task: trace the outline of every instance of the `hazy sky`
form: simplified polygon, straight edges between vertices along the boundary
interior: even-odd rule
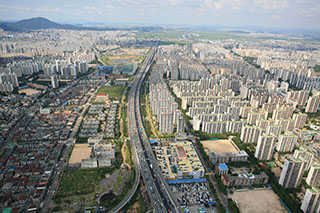
[[[292,28],[301,28],[320,29],[320,0],[7,0],[9,1],[0,0],[0,20],[19,20],[25,18],[37,17],[41,16],[60,23],[135,23],[158,24],[175,24],[208,25],[243,26],[258,26]]]

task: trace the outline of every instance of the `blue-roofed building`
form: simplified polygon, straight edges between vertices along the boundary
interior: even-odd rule
[[[112,72],[113,70],[113,66],[97,66],[97,70],[96,75],[101,76],[105,76]]]
[[[158,141],[153,139],[150,139],[150,143],[152,147],[154,147],[158,145]]]
[[[228,174],[228,170],[229,170],[227,165],[224,163],[219,163],[218,167],[218,171],[219,175],[221,175]]]
[[[204,178],[200,178],[196,179],[183,179],[171,180],[167,180],[167,183],[170,184],[178,184],[189,183],[193,183],[204,182],[207,180]]]
[[[157,144],[159,142],[156,140],[150,139],[150,143],[153,145]]]

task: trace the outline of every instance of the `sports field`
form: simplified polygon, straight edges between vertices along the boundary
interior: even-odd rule
[[[239,150],[235,148],[235,147],[231,141],[226,139],[222,140],[209,140],[201,141],[206,151],[207,149],[211,152],[213,152],[216,154],[221,154],[227,152],[231,152],[235,154],[240,152],[239,151]]]
[[[286,210],[279,200],[279,196],[270,189],[267,190],[252,190],[240,192],[234,192],[232,196],[231,197],[235,202],[239,208],[240,212],[253,213],[282,213],[287,212]]]
[[[29,88],[25,88],[27,89],[21,89],[17,92],[20,93],[26,93],[26,95],[30,96],[34,94],[40,93],[41,91]]]
[[[74,164],[81,163],[82,160],[90,158],[92,147],[89,147],[88,144],[75,144],[70,158],[69,160],[69,164]]]

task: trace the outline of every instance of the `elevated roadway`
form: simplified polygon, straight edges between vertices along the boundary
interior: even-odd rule
[[[109,212],[117,212],[123,208],[132,197],[137,189],[139,184],[140,178],[142,176],[144,182],[152,205],[155,212],[160,213],[177,212],[181,212],[179,205],[173,198],[168,185],[164,179],[161,171],[157,163],[150,144],[149,139],[145,131],[143,121],[141,114],[140,105],[141,88],[146,78],[147,73],[152,65],[157,48],[153,47],[148,54],[131,87],[128,98],[129,98],[127,115],[128,119],[128,132],[130,140],[132,144],[133,154],[135,165],[135,179],[134,184],[131,190],[128,194],[125,199]]]
[[[157,163],[151,147],[149,139],[144,128],[143,120],[141,114],[141,104],[140,102],[142,85],[143,85],[146,79],[146,76],[153,63],[157,48],[153,47],[150,51],[143,64],[141,68],[137,74],[135,79],[130,90],[129,97],[129,103],[128,107],[129,111],[129,131],[132,144],[134,148],[135,156],[137,156],[142,177],[146,186],[147,191],[153,207],[156,212],[181,212],[180,207],[176,200],[172,196],[168,185],[164,179],[161,171]]]

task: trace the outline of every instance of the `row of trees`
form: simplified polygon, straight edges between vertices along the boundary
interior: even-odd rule
[[[210,180],[210,179],[206,174],[206,179],[209,185],[209,189],[210,188],[213,195],[216,199],[216,204],[220,212],[226,212],[226,210],[224,206],[222,204],[215,189],[213,184]]]

